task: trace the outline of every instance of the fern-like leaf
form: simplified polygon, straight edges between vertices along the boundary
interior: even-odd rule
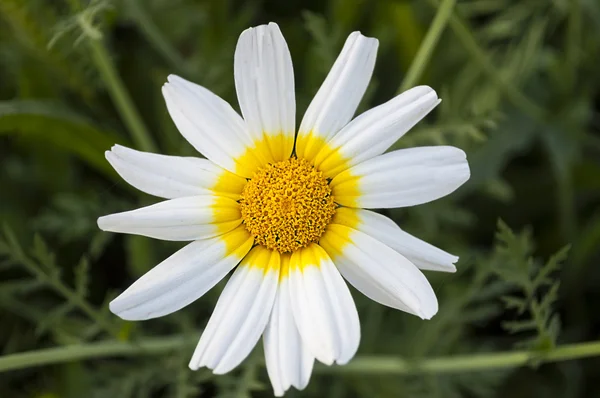
[[[519,342],[518,346],[542,350],[547,350],[554,347],[560,330],[560,320],[553,307],[558,298],[559,283],[553,276],[567,257],[568,247],[563,248],[549,259],[545,264],[541,264],[532,257],[533,249],[530,230],[515,234],[504,222],[499,221],[498,225],[497,242],[493,257],[493,270],[501,279],[516,287],[514,292],[501,298],[507,309],[515,310],[518,319],[503,322],[502,326],[510,333],[534,333],[533,337]]]

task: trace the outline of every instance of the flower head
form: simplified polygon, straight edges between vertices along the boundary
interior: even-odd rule
[[[169,156],[140,152],[116,145],[105,156],[126,181],[143,191],[169,200],[136,210],[101,217],[98,221],[100,229],[191,243],[149,271],[110,304],[110,310],[125,320],[151,319],[177,311],[203,295],[235,268],[221,295],[189,364],[193,370],[205,365],[219,375],[238,366],[263,336],[267,369],[276,395],[281,395],[292,386],[302,390],[308,382],[315,358],[328,365],[347,363],[357,351],[361,330],[354,302],[344,279],[371,299],[429,320],[439,310],[435,294],[420,269],[453,272],[457,258],[401,230],[392,220],[364,208],[391,208],[422,204],[446,196],[470,178],[465,152],[453,147],[422,147],[383,153],[440,102],[433,88],[418,86],[351,120],[373,72],[378,41],[354,32],[348,38],[336,62],[306,112],[296,134],[294,79],[290,53],[278,26],[272,23],[243,31],[235,52],[235,83],[243,119],[228,104],[207,89],[172,75],[162,89],[167,107],[180,133],[207,159]]]

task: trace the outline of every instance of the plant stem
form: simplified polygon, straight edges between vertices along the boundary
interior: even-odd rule
[[[78,361],[95,358],[99,358],[117,356],[121,357],[147,355],[156,355],[176,350],[187,344],[192,345],[196,340],[187,339],[183,336],[174,336],[172,337],[148,339],[144,341],[136,342],[121,342],[113,340],[87,344],[65,346],[9,355],[0,357],[0,372],[46,365]]]
[[[316,373],[393,374],[452,373],[517,367],[525,365],[533,361],[537,363],[546,363],[577,359],[600,355],[600,341],[564,345],[547,352],[531,351],[521,351],[451,356],[414,360],[385,356],[368,356],[358,357],[345,366],[328,367],[319,365],[314,368]],[[95,343],[58,347],[8,355],[0,357],[0,372],[8,371],[39,366],[108,357],[125,357],[147,355],[161,355],[196,343],[196,338],[192,339],[186,336],[170,336],[172,337],[152,338],[137,342],[104,341]],[[257,365],[263,362],[257,360]]]
[[[93,59],[103,79],[116,108],[128,129],[136,146],[143,151],[155,152],[156,148],[154,143],[131,99],[104,45],[102,37],[85,16],[82,14],[78,20],[81,27],[88,40]]]
[[[463,355],[433,358],[412,361],[400,358],[380,357],[360,357],[342,367],[332,367],[318,366],[315,370],[322,373],[390,374],[398,375],[403,374],[442,373],[455,373],[517,367],[525,365],[533,361],[537,363],[548,363],[582,358],[600,355],[600,341],[590,342],[564,345],[545,353],[534,351],[519,351],[484,354]]]
[[[424,39],[399,88],[398,93],[405,91],[416,84],[428,65],[432,53],[435,48],[440,37],[446,26],[455,4],[456,0],[443,0],[442,4],[438,8],[433,21]]]

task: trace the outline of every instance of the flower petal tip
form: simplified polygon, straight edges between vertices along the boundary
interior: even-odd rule
[[[336,365],[343,366],[347,364],[353,357],[353,356],[349,358],[340,359],[336,360],[335,363]]]
[[[109,310],[114,314],[118,316],[121,311],[119,304],[119,296],[111,301],[109,304]]]
[[[134,321],[146,319],[142,317],[128,316],[127,308],[124,307],[123,302],[120,298],[121,298],[122,294],[109,303],[109,310],[115,315],[124,320],[129,321]]]
[[[165,85],[174,85],[172,86],[182,85],[188,83],[192,83],[176,74],[169,74],[167,78],[167,83],[166,81]]]
[[[470,168],[468,162],[466,162],[466,153],[465,155],[465,171],[467,179],[469,179],[471,174],[470,172]]]
[[[412,97],[412,103],[419,102],[421,106],[430,109],[426,112],[429,112],[439,105],[442,100],[438,96],[436,91],[432,87],[425,85],[419,85],[407,90],[402,94],[406,93],[410,93],[408,96]]]
[[[171,88],[171,84],[169,82],[165,82],[162,86],[161,88],[161,92],[162,92],[164,98],[167,99],[169,92]]]
[[[364,35],[361,31],[353,31],[349,36],[349,38],[354,39],[356,38],[370,42],[377,43],[378,45],[378,39]]]
[[[200,366],[192,361],[188,364],[189,369],[193,371],[195,371],[199,370]]]
[[[110,220],[110,216],[102,216],[97,219],[97,225],[101,230],[109,232]]]
[[[425,85],[419,85],[411,88],[405,91],[411,91],[418,96],[432,96],[438,99],[438,97],[436,92],[432,87]]]
[[[222,365],[217,365],[217,367],[216,367],[212,370],[213,374],[218,375],[222,375],[227,373],[234,369],[233,368],[221,366]]]
[[[438,310],[438,305],[436,300],[435,307],[426,309],[421,309],[418,316],[422,319],[425,320],[431,320],[431,318],[437,314]]]
[[[240,37],[246,34],[250,33],[255,30],[260,29],[260,30],[265,29],[276,30],[280,31],[279,25],[275,22],[270,22],[250,27],[249,27],[241,32]]]

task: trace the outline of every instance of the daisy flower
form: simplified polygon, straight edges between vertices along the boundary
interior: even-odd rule
[[[243,118],[226,102],[205,88],[171,74],[162,89],[169,113],[180,132],[207,159],[146,153],[116,145],[105,156],[125,181],[144,192],[168,200],[132,211],[100,217],[97,224],[105,231],[136,234],[159,239],[192,242],[156,266],[109,304],[112,312],[125,320],[143,320],[167,315],[194,302],[233,270],[191,359],[190,368],[209,367],[216,375],[231,371],[247,357],[262,335],[267,369],[276,396],[280,396],[292,386],[302,390],[309,381],[315,359],[327,365],[348,363],[358,349],[360,337],[359,317],[346,281],[374,301],[429,320],[438,310],[436,295],[421,270],[453,272],[458,258],[403,231],[391,219],[364,208],[390,208],[411,206],[433,201],[454,191],[471,176],[464,151],[450,146],[423,147],[384,152],[440,102],[433,88],[418,86],[352,119],[374,69],[378,41],[355,32],[350,34],[337,60],[305,113],[296,134],[294,75],[290,53],[278,26],[272,23],[245,30],[238,40],[234,60],[235,86]]]

